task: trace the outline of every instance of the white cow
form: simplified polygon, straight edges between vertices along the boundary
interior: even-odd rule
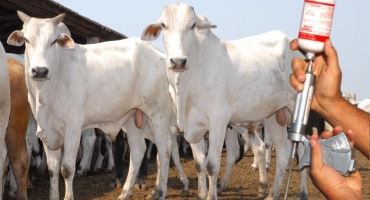
[[[5,138],[6,132],[8,125],[10,110],[10,86],[6,55],[2,44],[0,41],[0,98],[0,200],[2,199],[2,196],[4,187],[3,182],[4,184],[4,175],[6,167],[7,152],[7,148],[5,142]]]
[[[227,124],[246,125],[266,118],[265,125],[266,131],[271,131],[272,139],[276,147],[277,165],[274,182],[268,198],[279,198],[280,190],[284,176],[292,143],[287,138],[286,117],[284,113],[286,107],[292,113],[295,101],[296,93],[289,83],[289,77],[291,73],[291,62],[294,57],[304,57],[298,52],[292,52],[289,47],[291,39],[280,31],[272,31],[256,36],[233,41],[225,41],[220,39],[209,30],[216,27],[205,19],[196,15],[193,7],[180,3],[174,3],[165,7],[159,20],[146,28],[142,35],[142,40],[152,40],[157,39],[163,30],[164,42],[167,53],[166,65],[169,80],[176,93],[174,100],[177,110],[177,123],[180,129],[184,131],[186,140],[191,143],[192,150],[200,153],[194,157],[199,174],[203,175],[206,169],[209,179],[209,191],[207,191],[205,178],[198,178],[199,198],[204,199],[217,199],[217,177],[219,172],[221,152]],[[204,154],[203,135],[209,130],[209,152],[207,156]],[[261,183],[260,191],[266,189],[266,183]]]
[[[89,129],[86,129],[82,131],[81,136],[81,140],[82,154],[83,154],[79,165],[79,169],[76,171],[76,175],[81,176],[85,176],[90,169],[91,162],[95,145],[96,139],[97,138],[95,132],[93,128]]]
[[[158,147],[158,174],[155,188],[152,194],[155,198],[163,199],[167,193],[168,172],[171,143],[169,136],[169,120],[173,104],[168,90],[169,86],[166,75],[165,62],[165,55],[150,44],[139,39],[131,39],[87,45],[78,45],[57,25],[63,20],[65,13],[52,18],[44,19],[30,17],[19,11],[18,15],[23,22],[23,29],[13,32],[7,39],[8,44],[19,46],[26,44],[25,55],[26,81],[29,93],[29,101],[34,115],[38,122],[37,135],[44,143],[51,178],[50,199],[59,199],[58,178],[60,170],[65,180],[65,200],[73,199],[73,180],[75,172],[76,155],[79,147],[82,129],[93,128],[99,128],[106,133],[117,134],[119,130],[130,117],[135,115],[135,125],[140,127],[149,121],[153,128],[155,142]],[[128,139],[131,150],[129,174],[126,180],[120,199],[126,199],[130,196],[141,161],[144,155],[144,135],[129,132]],[[64,157],[60,165],[61,146],[64,146]]]
[[[357,106],[358,108],[367,112],[370,113],[370,99],[365,99],[363,100],[359,102],[358,102]]]

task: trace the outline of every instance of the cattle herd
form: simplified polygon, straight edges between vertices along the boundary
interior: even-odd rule
[[[233,167],[243,154],[243,148],[251,148],[255,156],[253,167],[258,168],[260,179],[255,188],[259,198],[279,199],[292,144],[286,137],[295,101],[296,93],[289,83],[291,59],[304,56],[299,52],[291,51],[289,45],[291,38],[280,31],[272,31],[234,41],[226,41],[217,37],[210,29],[217,27],[204,16],[196,15],[193,7],[179,2],[165,6],[159,20],[145,28],[140,39],[132,38],[95,44],[81,45],[74,42],[67,27],[63,23],[64,14],[45,19],[34,18],[18,10],[18,16],[23,22],[23,29],[15,31],[8,36],[7,44],[18,46],[25,45],[24,57],[8,58],[4,50],[0,47],[0,177],[12,177],[10,183],[13,188],[8,196],[22,200],[27,199],[28,170],[31,157],[45,173],[46,165],[50,178],[49,200],[59,199],[59,178],[60,172],[65,182],[64,200],[74,200],[73,181],[75,175],[85,175],[90,166],[94,147],[97,140],[104,140],[98,151],[107,148],[109,157],[108,168],[113,170],[115,184],[123,190],[118,199],[130,199],[135,183],[144,186],[142,179],[145,166],[146,139],[155,144],[157,149],[157,177],[154,189],[148,197],[152,199],[166,199],[168,172],[171,158],[176,167],[183,187],[182,195],[187,197],[189,182],[182,168],[179,155],[179,146],[190,145],[198,177],[198,198],[212,200],[226,188]],[[276,168],[274,179],[269,192],[266,171],[270,166],[271,146],[276,148]],[[226,144],[226,171],[218,185],[217,180],[220,170],[221,153]],[[167,54],[161,52],[147,41],[158,39],[162,31]],[[299,199],[307,199],[306,171],[302,169]],[[129,170],[123,182],[122,163],[125,152],[129,152]],[[4,194],[4,181],[0,181],[0,194]],[[97,165],[101,164],[103,157],[99,154]],[[180,143],[177,138],[183,138],[189,143]],[[79,156],[80,144],[84,154]],[[297,154],[302,155],[304,150],[300,149]],[[75,168],[78,159],[80,168]]]

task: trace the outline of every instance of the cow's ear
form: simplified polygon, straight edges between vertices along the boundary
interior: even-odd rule
[[[12,32],[9,36],[7,40],[7,44],[15,46],[21,46],[23,45],[25,41],[24,37],[24,33],[21,31],[16,31]]]
[[[63,48],[69,49],[73,49],[75,48],[75,44],[72,38],[67,35],[68,34],[61,33],[61,35],[59,36],[57,41],[58,45],[62,47]]]
[[[217,28],[217,26],[208,21],[208,19],[203,15],[197,15],[197,16],[199,20],[196,24],[196,28],[199,30],[203,29],[216,28]]]
[[[156,40],[159,36],[162,30],[162,25],[158,22],[156,23],[155,23],[148,25],[145,29],[142,34],[141,39],[145,41],[151,41]]]
[[[196,28],[199,30],[204,29],[217,28],[217,26],[208,22],[200,22],[196,24]]]

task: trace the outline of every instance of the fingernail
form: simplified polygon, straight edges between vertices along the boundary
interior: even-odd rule
[[[313,127],[312,130],[312,134],[314,134],[318,135],[318,131],[316,127]]]
[[[333,47],[332,43],[330,39],[331,38],[327,39],[327,43],[328,47]]]
[[[298,75],[297,78],[297,79],[299,82],[303,82],[304,78],[302,75]]]
[[[316,142],[312,140],[310,140],[310,144],[311,148],[315,147],[316,146]]]

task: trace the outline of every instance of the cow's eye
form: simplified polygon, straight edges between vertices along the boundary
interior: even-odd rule
[[[55,39],[51,44],[51,46],[55,44],[57,41],[57,39]]]
[[[162,28],[166,28],[165,24],[163,23],[161,23]]]
[[[29,43],[28,39],[26,38],[24,38],[25,42],[28,43]]]
[[[196,25],[196,23],[194,23],[191,28],[192,29],[194,29]]]

